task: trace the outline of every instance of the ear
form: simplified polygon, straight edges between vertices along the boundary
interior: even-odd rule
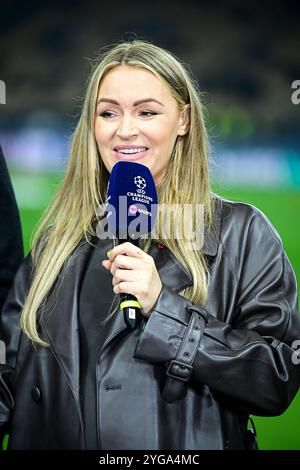
[[[178,129],[178,135],[182,136],[184,135],[188,132],[190,125],[190,110],[191,106],[190,104],[186,104],[183,111],[179,114],[181,114],[180,121],[180,126]]]

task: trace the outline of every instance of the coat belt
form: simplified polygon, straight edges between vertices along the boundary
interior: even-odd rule
[[[167,363],[167,372],[166,370],[167,377],[162,395],[167,402],[171,403],[184,397],[186,391],[185,384],[191,377],[193,369],[193,364],[204,330],[207,321],[207,317],[203,309],[201,310],[195,306],[186,308],[191,312],[191,316],[183,340],[175,358]]]

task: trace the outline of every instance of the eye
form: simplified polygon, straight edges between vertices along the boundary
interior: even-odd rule
[[[145,111],[141,111],[141,114],[146,115],[144,114],[151,115],[157,115],[157,113],[153,112]]]
[[[112,113],[108,112],[103,112],[98,115],[104,118],[109,117],[111,117]]]

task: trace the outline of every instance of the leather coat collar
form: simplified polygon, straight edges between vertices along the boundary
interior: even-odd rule
[[[84,239],[74,251],[68,260],[54,287],[48,297],[42,309],[40,323],[46,339],[64,372],[67,381],[73,393],[75,400],[79,399],[79,382],[80,360],[78,318],[78,307],[80,287],[85,267],[89,257],[90,250],[94,249]],[[154,245],[148,251],[153,257],[163,284],[178,293],[183,289],[193,284],[192,277],[173,255],[167,247],[161,249]],[[222,200],[217,198],[215,207],[213,227],[211,231],[205,230],[204,235],[203,254],[212,257],[216,255],[220,236],[222,215]],[[107,336],[100,352],[101,356],[117,335],[126,329],[120,308],[111,319],[108,328]],[[105,270],[101,265],[101,259],[106,258],[106,253],[112,246],[111,239],[103,240],[103,244],[99,254],[99,268]],[[112,303],[115,296],[112,291]]]

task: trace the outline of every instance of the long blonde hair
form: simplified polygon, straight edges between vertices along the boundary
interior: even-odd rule
[[[96,236],[93,223],[97,218],[97,209],[104,204],[109,175],[99,154],[94,135],[94,122],[98,90],[102,79],[109,70],[120,65],[128,65],[149,70],[167,86],[182,111],[186,103],[191,104],[189,132],[185,135],[177,137],[170,160],[167,174],[158,192],[160,204],[176,204],[180,206],[188,204],[195,208],[201,203],[204,208],[206,226],[210,226],[213,218],[213,199],[210,187],[208,167],[208,140],[204,120],[204,108],[196,80],[186,66],[172,53],[147,41],[135,39],[133,41],[116,43],[108,48],[104,48],[98,57],[90,77],[80,117],[72,137],[70,153],[67,167],[63,181],[53,201],[45,212],[33,237],[31,250],[34,272],[31,284],[21,316],[21,327],[25,334],[35,343],[47,346],[40,336],[38,329],[38,312],[54,284],[64,264],[83,238],[89,243],[92,236]],[[162,218],[158,217],[156,226],[157,240],[165,244],[193,277],[193,286],[187,288],[180,293],[197,305],[206,305],[208,297],[209,273],[201,250],[186,250],[185,239],[162,238]],[[143,248],[147,252],[151,244],[151,239],[144,240]],[[196,226],[196,210],[190,223]]]

